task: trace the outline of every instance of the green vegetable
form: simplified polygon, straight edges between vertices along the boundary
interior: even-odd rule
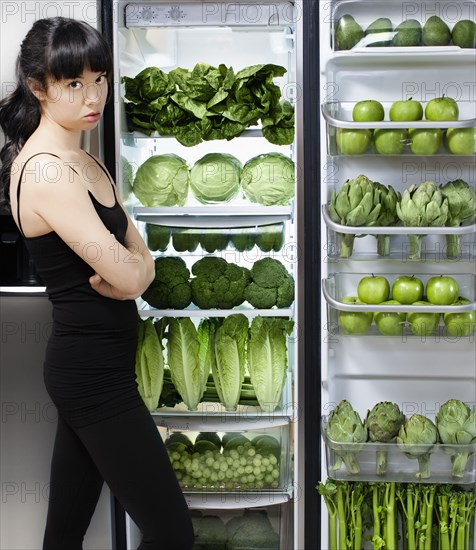
[[[206,356],[200,351],[203,334],[199,335],[195,326],[190,318],[170,318],[168,322],[167,355],[172,381],[186,406],[191,411],[196,411],[204,392],[210,366]]]
[[[200,242],[200,236],[195,229],[190,229],[174,228],[172,231],[172,243],[173,247],[176,252],[194,252],[198,246]]]
[[[230,154],[226,153],[209,153],[204,156],[195,162],[190,173],[190,187],[193,194],[198,201],[205,204],[227,202],[234,198],[238,194],[242,167],[241,163],[237,158]]]
[[[194,526],[195,542],[192,550],[227,550],[227,532],[224,521],[220,517],[212,515],[205,515],[194,522]]]
[[[244,165],[241,177],[241,184],[245,197],[252,202],[268,206],[273,205],[285,205],[289,204],[295,193],[295,166],[293,160],[281,153],[271,152],[272,153],[262,154],[249,159]]]
[[[192,296],[192,300],[195,305],[202,309],[210,309],[214,308],[223,309],[230,309],[243,303],[245,290],[250,281],[250,274],[248,269],[226,261],[225,259],[214,256],[205,256],[192,265],[192,273],[195,277],[191,279]]]
[[[362,422],[358,412],[354,411],[351,404],[346,400],[341,400],[331,412],[325,429],[326,435],[329,441],[329,446],[343,461],[348,471],[353,474],[357,474],[361,470],[356,457],[356,452],[360,447],[354,443],[363,443],[367,441],[368,437],[368,432],[367,428]],[[352,444],[347,448],[344,444],[346,443]],[[336,463],[336,468],[341,465]]]
[[[257,227],[256,240],[256,245],[264,252],[278,251],[281,250],[284,244],[284,223],[280,223]]]
[[[472,223],[476,217],[476,192],[468,183],[460,179],[456,180],[450,181],[440,187],[441,191],[448,202],[448,217],[445,224],[449,227],[458,227],[466,223]],[[457,258],[461,253],[460,235],[446,235],[447,249],[447,257],[452,258]]]
[[[195,444],[196,443],[200,441],[208,441],[214,444],[217,449],[220,449],[222,446],[222,444],[220,436],[215,432],[200,432],[197,436],[195,440]]]
[[[250,250],[255,246],[256,236],[256,232],[255,228],[237,228],[232,231],[229,236],[230,242],[238,252],[242,252]]]
[[[456,446],[450,450],[452,463],[452,475],[456,477],[463,477],[465,469],[471,453],[466,449],[458,449],[458,447],[472,445],[476,443],[476,404],[472,409],[462,401],[454,399],[450,399],[441,405],[436,415],[436,424],[440,440],[443,444]]]
[[[397,202],[401,200],[401,194],[395,191],[393,187],[389,185],[388,187],[378,182],[374,182],[374,186],[381,194],[380,198],[381,208],[376,223],[377,226],[392,226],[397,224],[398,220],[396,209]],[[385,234],[380,234],[376,236],[377,238],[377,251],[380,256],[387,256],[390,252],[390,236]]]
[[[146,243],[150,251],[159,251],[164,252],[168,247],[170,239],[171,234],[171,230],[169,227],[147,223],[145,225]]]
[[[199,238],[202,249],[209,253],[225,250],[227,247],[229,239],[229,236],[226,230],[222,229],[205,229],[201,231]]]
[[[394,441],[405,419],[403,414],[397,404],[385,401],[376,404],[372,409],[368,411],[364,424],[368,430],[369,440],[373,442],[389,443]],[[376,454],[377,470],[377,474],[381,475],[386,473],[387,456],[388,452],[385,450],[377,450]]]
[[[227,411],[232,411],[236,410],[240,397],[241,389],[245,374],[246,347],[248,336],[248,318],[242,314],[235,314],[227,317],[214,319],[214,329],[211,333],[210,350],[211,367],[214,381],[221,402]]]
[[[158,406],[160,395],[162,390],[164,365],[161,340],[159,338],[154,326],[152,317],[144,320],[139,319],[138,330],[138,341],[135,365],[136,380],[139,392],[145,404],[150,411],[155,410]]]
[[[228,539],[227,550],[249,550],[254,549],[279,550],[280,546],[280,536],[274,531],[265,510],[246,510],[242,516],[233,518],[226,524]]]
[[[365,34],[362,28],[350,14],[346,14],[338,19],[335,32],[335,50],[347,50],[351,49],[363,38]]]
[[[396,440],[399,447],[409,458],[415,458],[418,460],[419,470],[416,476],[423,479],[430,477],[430,451],[438,439],[438,433],[435,424],[428,418],[419,414],[413,414],[401,427]]]
[[[189,187],[189,168],[186,161],[176,154],[168,153],[167,154],[155,155],[150,157],[142,164],[138,168],[134,181],[133,188],[133,192],[142,204],[147,207],[184,205],[187,198]]]
[[[294,139],[294,107],[288,102],[282,100],[280,88],[273,82],[274,78],[284,76],[286,68],[277,65],[265,64],[246,67],[235,74],[233,68],[221,64],[217,67],[198,62],[191,71],[180,67],[166,73],[155,67],[146,68],[133,78],[124,77],[126,103],[125,108],[129,129],[139,131],[149,135],[154,132],[164,135],[173,135],[182,145],[191,146],[210,140],[223,139],[230,140],[238,136],[247,128],[261,123],[264,138],[277,145],[290,145]]]
[[[329,206],[329,213],[332,220],[337,223],[347,226],[375,226],[379,217],[382,206],[381,201],[382,198],[380,189],[368,178],[364,175],[360,175],[352,180],[346,180],[339,192],[333,189]],[[355,234],[349,234],[341,234],[340,256],[344,258],[352,256]]]
[[[126,202],[130,196],[132,189],[133,179],[134,181],[133,167],[125,157],[121,155],[122,179],[122,201]]]
[[[252,306],[259,309],[267,309],[275,307],[282,308],[290,307],[294,300],[294,280],[280,261],[270,257],[265,257],[255,262],[251,269],[251,282],[244,291],[244,299]]]
[[[401,199],[396,206],[398,216],[405,226],[418,227],[437,227],[445,225],[449,211],[448,204],[448,200],[441,191],[431,180],[417,185],[414,184],[404,191]],[[424,235],[408,235],[410,247],[408,256],[412,259],[421,259],[421,242]]]
[[[257,316],[253,318],[250,328],[248,347],[248,366],[251,382],[255,390],[258,401],[262,410],[268,412],[274,411],[280,403],[286,378],[288,362],[287,351],[287,337],[293,330],[294,322],[285,318]]]
[[[155,278],[142,295],[142,298],[153,307],[160,309],[184,309],[190,305],[192,298],[192,290],[189,282],[190,272],[182,258],[175,256],[160,256],[155,259]]]

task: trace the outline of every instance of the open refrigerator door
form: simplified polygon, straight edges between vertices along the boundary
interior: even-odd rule
[[[301,548],[302,531],[294,529],[297,507],[294,498],[297,433],[295,429],[297,394],[298,243],[296,221],[299,181],[296,143],[299,124],[295,108],[297,75],[295,3],[283,1],[269,3],[137,2],[104,2],[104,18],[112,24],[109,30],[115,58],[114,107],[105,126],[114,124],[114,145],[105,163],[114,168],[123,200],[154,257],[157,277],[139,301],[140,326],[137,365],[138,383],[165,443],[193,516],[197,548]],[[127,517],[127,548],[135,548],[140,538],[137,526]]]
[[[472,2],[413,2],[337,0],[320,4],[321,176],[322,212],[322,320],[321,441],[323,458],[320,489],[322,500],[321,548],[450,548],[466,550],[475,549],[474,527],[476,467],[476,262],[475,128],[476,124],[476,4]]]

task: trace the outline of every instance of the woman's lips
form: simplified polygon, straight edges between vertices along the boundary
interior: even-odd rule
[[[87,115],[84,117],[87,121],[92,122],[97,122],[101,117],[101,113],[92,113],[88,115]]]

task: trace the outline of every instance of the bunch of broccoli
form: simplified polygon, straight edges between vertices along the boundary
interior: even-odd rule
[[[245,291],[245,299],[249,304],[258,309],[267,309],[275,306],[279,308],[289,307],[294,302],[294,280],[280,261],[270,257],[266,257],[255,262],[251,269],[251,282],[247,287]]]
[[[246,302],[256,309],[284,308],[288,307],[294,302],[294,280],[280,261],[269,256],[255,262],[251,269],[243,267],[216,256],[205,256],[194,263],[191,268],[191,273],[182,257],[162,256],[155,259],[155,279],[141,297],[153,307],[160,309],[185,309],[192,303],[201,309],[231,309]]]
[[[225,259],[214,256],[205,256],[193,264],[192,269],[192,273],[195,277],[191,279],[192,298],[192,302],[201,309],[210,309],[214,308],[223,309],[230,309],[243,303],[245,291],[251,280],[250,271],[246,268],[227,261]]]
[[[184,260],[180,257],[160,256],[155,259],[155,278],[141,296],[145,301],[153,307],[160,309],[184,309],[189,306],[192,300],[192,292],[190,282],[190,272]]]

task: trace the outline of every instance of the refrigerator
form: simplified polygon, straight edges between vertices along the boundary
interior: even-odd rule
[[[310,490],[317,480],[332,483],[357,500],[359,483],[370,493],[352,509],[373,525],[364,530],[364,541],[354,547],[375,548],[384,541],[386,548],[410,548],[408,518],[412,517],[405,500],[412,491],[435,490],[433,513],[425,522],[435,527],[432,534],[419,526],[420,547],[437,548],[444,536],[442,500],[445,485],[475,496],[475,463],[470,458],[463,473],[454,471],[451,455],[454,450],[441,435],[443,405],[449,400],[458,400],[473,408],[476,396],[476,350],[474,330],[452,331],[449,315],[457,310],[469,319],[475,309],[475,215],[460,224],[410,219],[407,200],[427,181],[441,191],[450,182],[462,179],[475,194],[475,149],[474,145],[476,54],[474,39],[464,45],[454,30],[459,20],[475,21],[474,2],[412,2],[339,0],[314,3],[310,48],[317,49],[319,60],[312,59],[314,84],[319,93],[319,107],[313,107],[314,142],[306,147],[305,154],[315,147],[320,151],[320,169],[304,158],[304,170],[311,169],[320,192],[320,206],[305,221],[320,252],[320,348],[319,352],[320,404],[314,406],[315,440],[306,448],[321,452],[313,480],[306,478],[306,490]],[[361,176],[395,190],[402,214],[385,221],[365,215],[358,221],[350,212],[358,203],[343,205],[346,188],[365,182]],[[342,548],[353,544],[352,521],[344,522],[348,531],[334,539],[336,524],[327,508],[338,501],[328,492],[325,499],[319,495],[307,511],[318,510],[322,528],[308,548]],[[376,502],[384,516],[393,504],[398,511],[395,521],[398,535],[384,534],[379,516],[366,506],[376,484],[398,491],[394,500]],[[395,403],[403,414],[392,433],[379,434],[368,412],[381,402]],[[453,303],[456,297],[435,300],[431,285],[449,277],[457,281],[458,294],[468,301]],[[358,417],[346,410],[353,427],[340,439],[331,420],[344,400],[351,404]],[[423,282],[423,303],[415,305],[415,298],[398,293],[402,277]],[[408,420],[423,417],[433,423],[429,439],[414,439],[416,449],[408,446],[414,424]],[[430,101],[451,97],[458,104],[459,117],[431,113]],[[421,116],[398,113],[395,102],[420,102]],[[390,284],[381,295],[366,292],[365,283],[384,278]],[[474,522],[466,529],[467,542],[457,541],[455,548],[475,548]],[[469,148],[455,148],[451,135],[469,135]],[[428,320],[425,330],[417,328],[420,311],[433,315],[433,327]],[[378,114],[358,111],[369,107],[372,99],[383,107]],[[436,135],[436,143],[422,147],[418,137]],[[386,467],[378,468],[379,451],[388,453]],[[428,470],[419,463],[418,452],[430,459]],[[401,29],[418,29],[412,40]],[[430,36],[435,23],[444,35]],[[457,233],[460,245],[456,251],[450,248]],[[362,424],[368,432],[356,433]],[[385,318],[396,322],[390,329]],[[349,142],[363,138],[365,143]],[[358,318],[364,325],[353,324]],[[474,499],[469,506],[474,511]]]
[[[189,281],[199,278],[193,267],[205,258],[216,258],[252,272],[252,267],[265,258],[284,268],[286,281],[292,281],[294,296],[278,302],[272,298],[253,307],[247,299],[234,306],[212,298],[218,288],[213,286],[206,304],[197,299],[192,286],[193,302],[187,306],[167,305],[144,295],[138,301],[140,320],[158,325],[167,319],[166,333],[160,333],[164,370],[173,372],[170,345],[175,322],[192,322],[195,330],[210,319],[219,326],[236,313],[245,317],[249,332],[255,319],[273,320],[280,326],[282,357],[273,359],[278,382],[266,374],[269,385],[279,389],[271,407],[243,399],[231,406],[222,398],[209,401],[207,393],[195,408],[184,398],[149,408],[164,440],[192,514],[199,547],[272,548],[304,548],[304,459],[304,392],[303,223],[302,55],[302,2],[171,2],[155,1],[134,2],[124,1],[102,2],[102,29],[113,49],[115,64],[114,95],[106,109],[104,121],[104,160],[117,182],[125,205],[157,261],[168,257],[182,260],[189,271]],[[260,92],[245,91],[249,83],[275,99],[263,99],[261,116],[249,118],[239,131],[232,127],[240,118],[231,113],[238,80],[243,79],[243,108],[250,109]],[[136,526],[116,503],[116,549],[135,548],[141,538]],[[184,188],[174,193],[160,188],[170,176],[165,167],[148,178],[146,168],[163,161],[175,162],[177,174],[182,170]],[[266,127],[272,114],[270,105],[288,115],[281,127],[286,137],[269,137]],[[259,185],[245,193],[242,181],[246,166],[252,159],[264,161],[250,180],[263,181],[263,194]],[[181,117],[195,116],[187,134],[183,118],[167,124],[163,121],[180,102]],[[232,189],[219,197],[204,185],[214,177]],[[152,98],[147,91],[163,82],[174,82]],[[277,231],[277,242],[264,243],[267,230]],[[203,95],[192,92],[187,79],[202,87]],[[250,358],[244,359],[245,377],[251,376]],[[154,186],[153,199],[140,190],[148,185]],[[166,239],[153,243],[152,232],[157,231]],[[253,239],[245,244],[236,245],[239,236]],[[276,341],[269,346],[270,355],[277,353]],[[272,442],[272,452],[262,446],[263,441]],[[213,543],[209,529],[220,531]],[[189,93],[193,96],[185,106],[181,99]],[[220,83],[226,74],[233,86]],[[194,477],[194,462],[203,474]],[[258,456],[253,464],[242,455]],[[218,385],[211,368],[206,374]],[[270,186],[269,198],[265,198],[264,185]],[[231,121],[229,131],[219,132]],[[277,293],[269,279],[270,292]],[[160,114],[151,116],[155,108]]]

